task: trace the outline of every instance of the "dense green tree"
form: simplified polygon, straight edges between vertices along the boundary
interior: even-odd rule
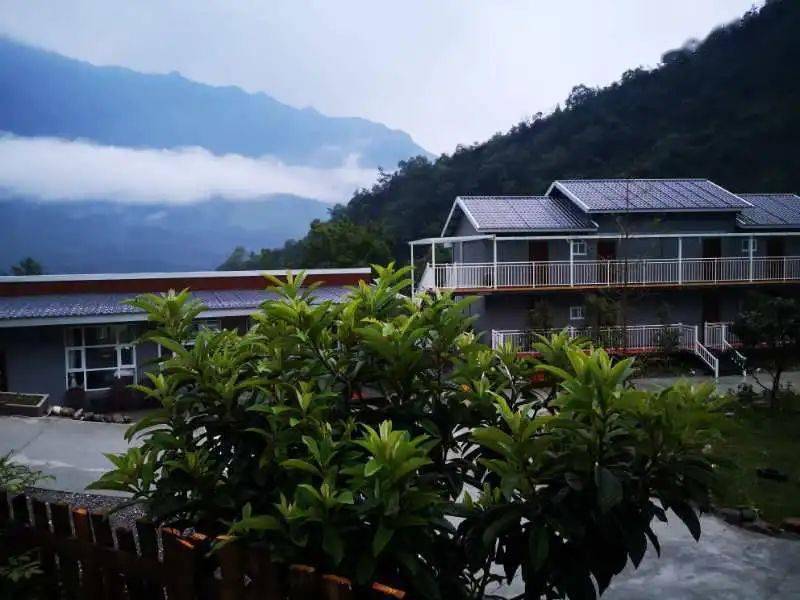
[[[381,226],[371,223],[360,225],[345,217],[337,217],[335,211],[330,221],[313,220],[307,237],[298,242],[292,241],[287,243],[282,251],[264,249],[258,254],[252,253],[248,255],[244,247],[237,247],[234,251],[218,269],[222,270],[265,269],[285,267],[302,267],[310,265],[317,267],[348,267],[390,262],[392,249]]]
[[[796,350],[800,342],[800,302],[794,298],[756,294],[752,294],[748,300],[744,310],[739,314],[733,324],[732,329],[744,345],[748,355],[757,355],[764,369],[771,379],[770,386],[765,385],[760,379],[758,372],[753,372],[754,379],[768,395],[772,409],[777,407],[782,374],[796,361]]]
[[[662,64],[651,70],[642,67],[626,71],[619,81],[599,90],[577,84],[562,109],[519,122],[504,134],[497,134],[484,143],[458,147],[453,153],[432,161],[420,156],[400,162],[395,173],[381,172],[375,186],[357,192],[347,205],[332,213],[332,220],[347,219],[359,225],[381,223],[395,259],[408,259],[408,239],[438,235],[455,196],[473,194],[542,194],[553,179],[597,177],[706,177],[736,192],[787,192],[800,190],[800,155],[795,148],[800,137],[800,113],[797,109],[800,87],[797,67],[800,61],[800,1],[774,0],[727,26],[717,28],[701,44],[693,41],[663,55]],[[292,245],[269,256],[281,265],[297,258]],[[318,266],[313,261],[302,266]]]
[[[11,272],[13,276],[35,275],[39,275],[43,274],[43,269],[40,263],[31,257],[26,257],[16,264],[11,266]]]
[[[659,552],[653,521],[678,517],[697,539],[701,526],[696,512],[707,505],[715,467],[706,445],[715,437],[713,384],[694,387],[681,383],[654,393],[632,387],[633,359],[615,362],[604,352],[563,334],[537,338],[538,359],[520,356],[512,347],[491,348],[479,342],[464,309],[473,299],[456,300],[449,294],[409,298],[398,292],[408,287],[409,267],[399,270],[377,267],[374,281],[358,285],[342,302],[319,301],[300,276],[273,280],[275,299],[263,303],[249,331],[201,331],[188,346],[192,320],[204,309],[185,292],[142,296],[130,303],[147,312],[151,327],[144,336],[168,350],[139,389],[160,407],[128,429],[127,438],[139,442],[122,455],[108,455],[115,467],[91,487],[130,492],[158,522],[233,536],[220,543],[256,544],[277,561],[308,564],[367,584],[375,580],[399,584],[421,599],[480,600],[490,583],[522,577],[528,598],[594,599],[631,560],[637,567],[650,544]],[[539,390],[533,380],[543,371],[552,387]],[[461,516],[457,524],[445,516]]]

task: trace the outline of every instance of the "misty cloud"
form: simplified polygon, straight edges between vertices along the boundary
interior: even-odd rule
[[[287,165],[272,157],[251,158],[233,154],[217,156],[198,146],[166,150],[104,146],[83,140],[73,141],[57,138],[31,138],[6,135],[0,137],[0,189],[7,193],[43,200],[108,200],[131,203],[150,202],[192,203],[216,197],[239,200],[255,198],[270,194],[291,194],[331,202],[346,202],[356,188],[369,185],[376,179],[375,171],[357,167],[357,157],[353,156],[342,166],[330,169]]]

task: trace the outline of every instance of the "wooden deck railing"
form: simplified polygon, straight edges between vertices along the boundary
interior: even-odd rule
[[[573,261],[454,263],[428,265],[420,283],[420,289],[467,289],[471,290],[513,288],[545,289],[549,288],[684,285],[727,283],[800,281],[800,256],[783,256],[779,257],[735,257],[671,259],[648,259]]]
[[[402,598],[407,597],[404,591],[379,583],[360,588],[344,577],[322,573],[310,565],[283,565],[272,562],[267,551],[231,543],[209,555],[210,539],[198,534],[184,535],[174,529],[158,528],[146,521],[138,521],[133,529],[121,528],[112,529],[107,516],[60,504],[49,504],[22,494],[10,499],[0,489],[0,531],[6,530],[0,550],[0,565],[11,554],[36,549],[41,567],[45,597],[70,600],[106,598],[116,600],[349,600]]]

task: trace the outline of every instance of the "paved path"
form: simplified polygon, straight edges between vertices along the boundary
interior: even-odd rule
[[[638,600],[654,598],[669,600],[771,600],[800,598],[800,541],[776,538],[749,532],[727,524],[715,517],[702,517],[702,535],[699,542],[695,542],[680,522],[673,518],[667,526],[657,522],[655,529],[661,542],[662,554],[660,559],[650,547],[638,571],[629,565],[612,583],[602,600]],[[503,591],[509,595],[521,593],[523,589],[521,581],[514,583]]]
[[[661,387],[666,387],[674,383],[680,379],[685,379],[695,383],[707,381],[713,381],[713,376],[704,373],[693,376],[680,376],[654,377],[634,379],[633,382],[639,387],[646,389],[653,389]],[[745,383],[751,384],[757,392],[761,389],[755,381],[752,376],[743,377],[740,375],[728,375],[719,377],[717,385],[722,392],[735,391],[740,384]],[[788,371],[781,377],[781,387],[790,384],[796,390],[800,390],[800,371]],[[762,374],[759,378],[765,385],[770,385],[771,379],[767,374]]]
[[[37,485],[44,488],[78,492],[84,491],[85,486],[94,481],[111,466],[104,453],[125,451],[128,446],[124,439],[124,433],[128,425],[79,421],[55,417],[30,418],[20,417],[0,417],[0,456],[13,451],[14,459],[55,478],[44,480]]]

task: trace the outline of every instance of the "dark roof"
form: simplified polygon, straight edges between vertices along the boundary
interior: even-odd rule
[[[596,230],[596,225],[570,202],[563,199],[544,196],[462,196],[457,199],[467,212],[479,232],[495,232],[518,231],[532,232],[563,231],[579,231]]]
[[[75,317],[93,317],[129,315],[141,315],[142,311],[123,303],[127,299],[131,298],[131,294],[119,293],[107,294],[76,294],[0,297],[0,321],[26,319],[61,319]],[[264,300],[276,298],[276,294],[272,292],[253,290],[224,290],[220,291],[197,291],[191,295],[202,302],[210,313],[232,311],[255,310]],[[321,301],[330,300],[335,302],[340,301],[347,295],[348,289],[344,287],[332,286],[315,289],[314,296]]]
[[[695,212],[740,210],[749,206],[746,201],[734,194],[705,179],[595,179],[591,180],[556,180],[548,191],[549,195],[555,187],[588,213],[634,211],[638,212],[663,211]]]
[[[737,221],[740,226],[746,228],[768,228],[772,227],[783,228],[800,228],[800,197],[793,194],[738,194],[752,204],[751,208],[743,209],[739,214]]]

